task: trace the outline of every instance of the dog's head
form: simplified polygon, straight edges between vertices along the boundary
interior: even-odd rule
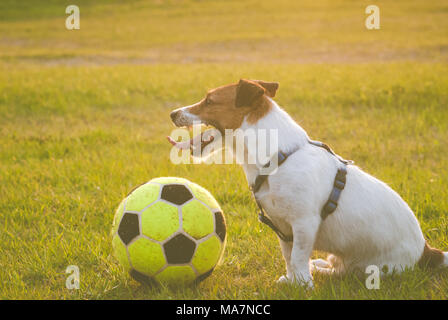
[[[204,125],[210,125],[218,129],[223,136],[226,129],[239,129],[245,118],[250,123],[254,123],[268,113],[271,107],[268,97],[273,98],[279,86],[277,82],[267,82],[259,80],[248,80],[242,79],[238,83],[223,86],[209,91],[204,98],[195,104],[179,108],[171,112],[170,116],[174,124],[178,127],[189,127],[196,123],[200,123]],[[174,146],[176,144],[169,139]]]

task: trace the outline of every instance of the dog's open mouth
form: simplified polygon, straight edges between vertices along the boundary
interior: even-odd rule
[[[203,131],[195,136],[189,140],[181,141],[175,141],[171,136],[167,136],[168,141],[175,147],[179,149],[186,149],[195,150],[200,147],[202,151],[208,144],[209,144],[214,141],[214,137],[215,138],[213,134],[216,129],[212,128],[210,128]]]

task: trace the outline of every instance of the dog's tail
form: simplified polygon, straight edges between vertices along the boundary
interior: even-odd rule
[[[424,268],[426,267],[431,268],[444,267],[448,267],[448,252],[444,252],[438,249],[433,248],[429,246],[427,242],[426,241],[423,251],[422,255],[418,263],[419,266]]]

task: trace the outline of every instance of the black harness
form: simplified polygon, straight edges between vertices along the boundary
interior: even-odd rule
[[[318,141],[308,140],[309,143],[315,146],[323,148],[338,159],[344,166],[338,169],[337,173],[334,180],[333,188],[327,201],[323,207],[321,213],[322,220],[326,219],[328,215],[334,212],[337,208],[339,199],[343,189],[345,188],[347,171],[346,165],[353,164],[353,161],[344,159],[334,153],[332,149],[326,144]],[[278,236],[282,240],[286,242],[293,242],[293,235],[286,235],[267,217],[259,200],[257,199],[256,194],[267,179],[269,175],[259,174],[256,178],[254,184],[250,186],[253,195],[259,209],[259,213],[258,215],[259,221],[270,227]],[[276,155],[278,158],[278,166],[285,162],[289,156],[297,151],[296,150],[288,154],[286,154],[280,151]],[[267,168],[271,166],[271,161],[270,161],[262,167]]]

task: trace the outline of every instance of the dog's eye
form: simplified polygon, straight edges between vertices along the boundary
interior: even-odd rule
[[[212,102],[210,98],[208,96],[205,101],[205,104],[208,105],[212,104]]]

